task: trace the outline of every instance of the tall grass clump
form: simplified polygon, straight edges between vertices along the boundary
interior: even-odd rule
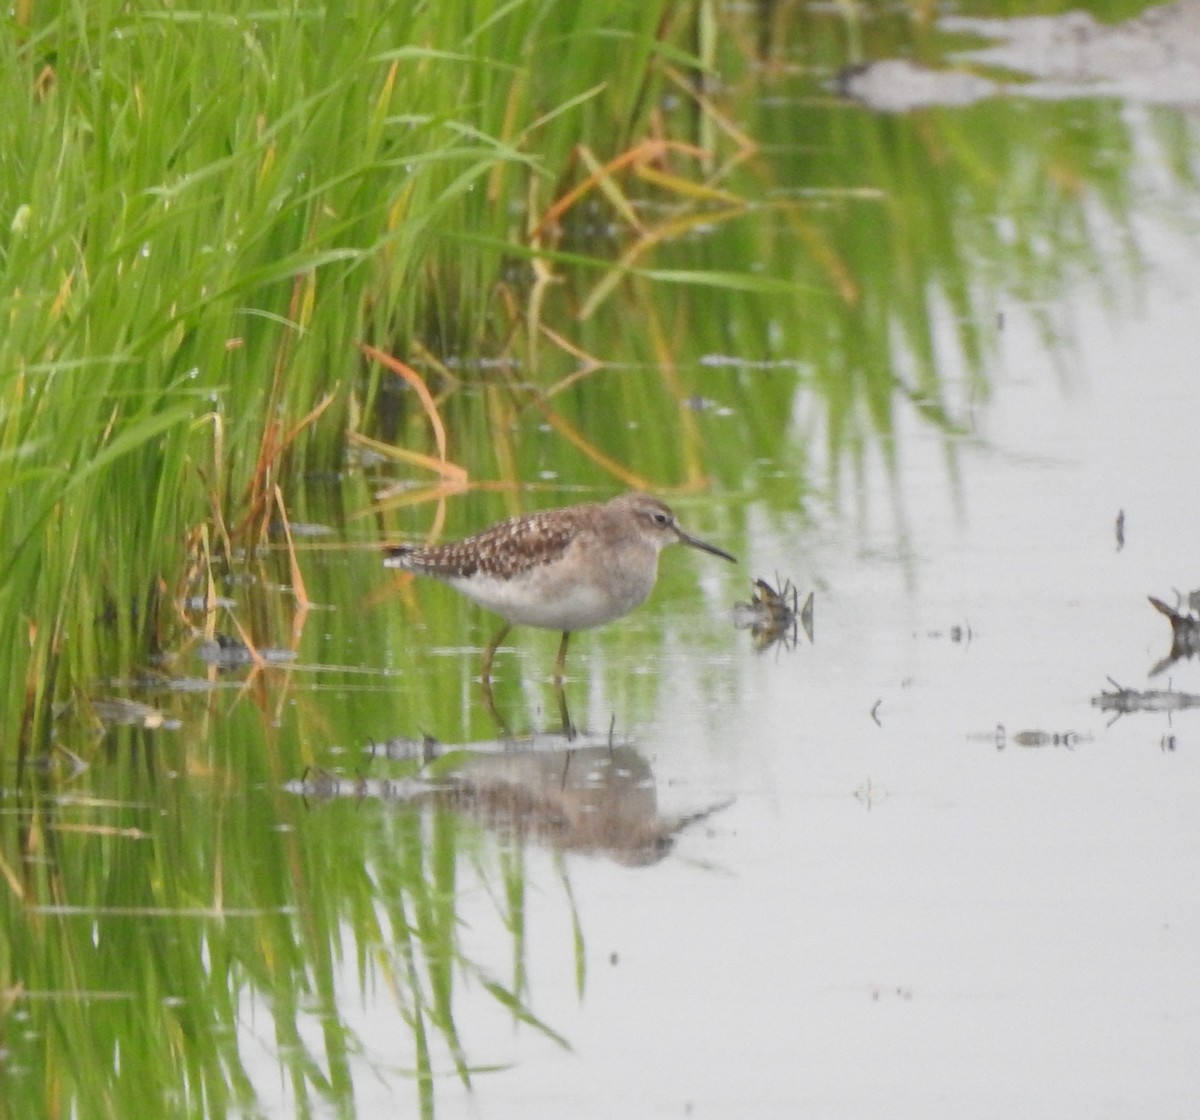
[[[577,137],[616,152],[644,129],[655,100],[655,63],[671,21],[668,2],[582,5],[547,0],[443,5],[369,2],[272,7],[240,0],[196,4],[70,0],[59,5],[14,5],[0,32],[0,490],[0,657],[4,657],[2,751],[51,743],[52,714],[89,682],[153,654],[171,622],[188,541],[204,538],[215,551],[252,543],[278,513],[276,486],[308,470],[337,468],[349,426],[368,423],[375,385],[360,348],[364,341],[397,353],[417,341],[436,350],[474,346],[498,330],[492,296],[510,250],[522,245],[529,207],[547,203],[570,165]]]

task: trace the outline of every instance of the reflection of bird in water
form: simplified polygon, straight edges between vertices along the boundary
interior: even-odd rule
[[[654,776],[646,760],[630,747],[597,746],[553,751],[478,755],[459,773],[451,802],[493,828],[561,850],[600,854],[629,867],[657,863],[671,851],[679,832],[724,807],[719,805],[686,816],[664,817],[658,814]]]
[[[289,787],[307,797],[375,796],[414,805],[433,804],[467,815],[485,826],[523,842],[536,842],[562,851],[601,855],[627,866],[649,866],[668,855],[681,831],[726,807],[729,801],[686,815],[666,816],[659,814],[654,775],[647,761],[633,747],[602,742],[584,746],[518,749],[508,739],[487,750],[448,748],[428,739],[421,742],[397,738],[381,748],[388,758],[429,762],[440,755],[453,753],[457,764],[437,772],[436,782],[347,779],[313,776]]]

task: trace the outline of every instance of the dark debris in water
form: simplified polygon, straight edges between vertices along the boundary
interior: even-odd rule
[[[419,739],[399,736],[377,743],[370,744],[368,749],[372,757],[382,757],[391,761],[414,762],[426,765],[440,757],[444,750],[443,744],[431,736],[427,735]]]
[[[226,597],[218,596],[211,598],[206,594],[196,594],[185,598],[183,604],[186,610],[193,612],[206,613],[220,609],[234,609],[237,605],[236,600]]]
[[[138,682],[138,687],[143,688],[149,691],[156,690],[186,693],[200,693],[211,692],[218,686],[214,681],[200,677],[184,677],[173,677],[149,678]]]
[[[948,638],[952,643],[966,646],[970,645],[974,637],[973,630],[968,620],[961,623],[953,624],[946,630],[932,630],[926,631],[925,636],[934,639]]]
[[[1022,730],[1009,735],[1004,724],[998,724],[994,733],[994,741],[997,750],[1003,750],[1008,745],[1026,748],[1064,748],[1072,751],[1079,743],[1092,741],[1092,736],[1070,730],[1062,732],[1050,732],[1038,729]]]
[[[223,634],[218,634],[214,639],[201,642],[196,653],[205,663],[224,668],[238,667],[252,664],[254,660],[253,654],[247,646],[239,640]]]
[[[122,726],[133,726],[149,730],[174,730],[180,726],[180,721],[167,716],[157,708],[139,702],[121,698],[107,697],[94,697],[89,700],[91,711],[104,727]]]
[[[811,644],[814,640],[813,616],[814,593],[810,592],[803,605],[799,606],[798,591],[790,580],[785,580],[778,589],[763,579],[754,579],[751,602],[734,604],[734,625],[740,629],[749,629],[754,640],[755,649],[759,652],[778,644],[789,650],[796,646],[801,627]]]
[[[202,661],[220,668],[238,668],[257,663],[284,664],[294,661],[297,656],[296,651],[279,648],[268,647],[251,650],[243,641],[224,634],[218,634],[214,639],[202,641],[196,651]]]
[[[1115,712],[1114,721],[1122,715],[1137,712],[1174,712],[1200,707],[1200,695],[1168,690],[1138,690],[1122,686],[1110,677],[1109,682],[1113,687],[1113,692],[1104,691],[1091,699],[1092,705],[1102,710]]]
[[[1151,677],[1157,675],[1181,659],[1193,657],[1200,653],[1200,614],[1192,613],[1185,613],[1168,605],[1155,597],[1149,596],[1149,603],[1169,620],[1172,630],[1172,644],[1168,655],[1155,664],[1149,673]],[[1177,593],[1177,601],[1181,607],[1185,599],[1192,612],[1196,609],[1197,593],[1193,592],[1184,597]]]

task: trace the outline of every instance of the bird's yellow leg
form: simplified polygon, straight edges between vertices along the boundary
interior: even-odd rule
[[[566,659],[570,636],[570,631],[563,631],[555,667],[555,671],[553,679],[556,684],[561,685],[563,681]]]
[[[490,684],[492,664],[495,654],[499,646],[511,630],[511,624],[505,623],[484,652],[482,664],[482,679],[485,684]]]

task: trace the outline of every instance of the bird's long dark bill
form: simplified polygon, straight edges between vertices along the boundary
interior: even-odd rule
[[[690,546],[717,556],[733,563],[737,563],[736,557],[718,547],[682,531],[676,526],[680,541]]]

